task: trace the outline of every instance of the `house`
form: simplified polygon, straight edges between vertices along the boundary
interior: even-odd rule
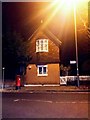
[[[42,27],[39,27],[32,35],[28,40],[28,49],[30,53],[31,59],[26,69],[26,84],[59,84],[60,82],[60,49],[61,41],[53,34],[47,29]]]

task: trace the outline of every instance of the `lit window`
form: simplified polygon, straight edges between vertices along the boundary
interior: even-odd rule
[[[48,52],[48,39],[39,39],[37,40],[36,41],[36,52]]]
[[[41,76],[47,76],[48,74],[48,69],[47,65],[38,65],[37,68],[37,72],[38,74],[36,75]]]

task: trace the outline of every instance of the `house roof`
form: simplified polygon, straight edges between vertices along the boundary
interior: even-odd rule
[[[60,46],[62,42],[48,29],[49,28],[43,27],[43,25],[42,25],[35,30],[37,31],[33,31],[35,32],[30,36],[28,40],[31,40],[34,36],[35,38],[35,36],[39,31],[43,31],[47,36],[49,39],[50,37],[50,41],[51,40],[58,46]]]

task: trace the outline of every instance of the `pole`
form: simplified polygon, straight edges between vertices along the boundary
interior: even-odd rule
[[[6,67],[1,68],[3,69],[2,78],[2,89],[4,89],[4,74],[5,70],[4,72],[5,68]]]
[[[76,52],[76,63],[77,75],[77,85],[79,88],[79,74],[78,61],[78,52],[77,39],[77,29],[76,16],[76,5],[74,3],[74,21],[75,33],[75,40]]]

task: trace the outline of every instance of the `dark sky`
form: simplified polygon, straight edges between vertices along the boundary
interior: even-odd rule
[[[42,20],[45,21],[49,18],[52,13],[52,10],[46,10],[50,3],[45,2],[40,3],[32,2],[19,2],[15,3],[13,2],[9,2],[5,3],[4,1],[2,8],[3,8],[2,12],[3,24],[3,33],[7,32],[10,29],[14,30],[21,33],[25,38],[27,40],[34,31],[41,25],[40,21]],[[74,32],[74,25],[73,14],[72,14],[66,18],[62,13],[62,11],[59,12],[61,13],[58,13],[53,17],[48,25],[48,27],[52,33],[56,35],[62,42],[61,49],[61,63],[68,64],[69,64],[70,60],[75,60],[75,49]],[[81,62],[83,59],[83,53],[81,52],[83,47],[82,47],[85,43],[86,36],[85,38],[84,33],[78,35],[78,36],[80,43],[78,43],[79,45],[79,61]],[[64,19],[65,23],[63,25],[63,21]],[[82,41],[84,42],[81,42]]]

